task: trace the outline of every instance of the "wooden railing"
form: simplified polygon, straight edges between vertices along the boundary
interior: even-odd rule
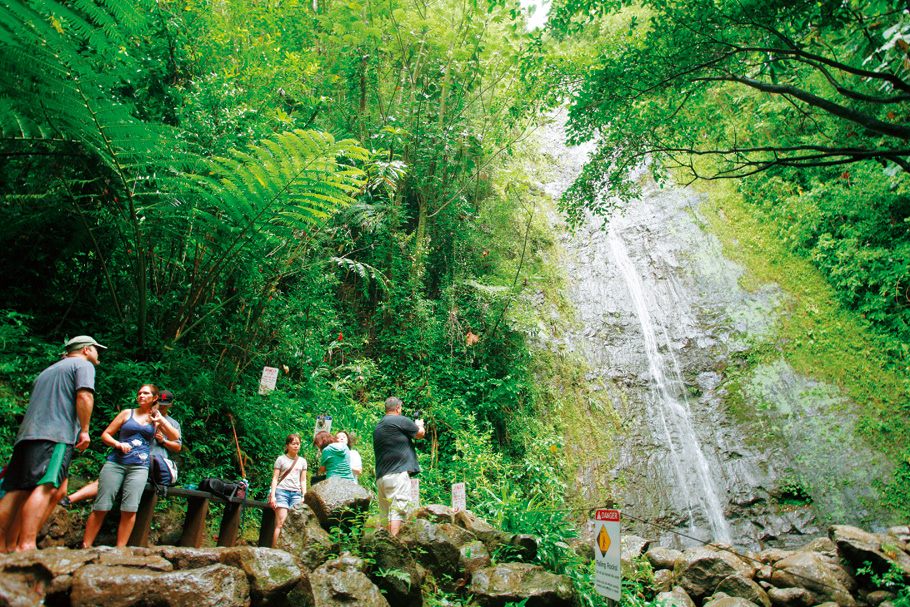
[[[182,532],[178,545],[186,547],[200,547],[204,537],[210,501],[224,503],[224,510],[221,518],[217,546],[233,546],[237,540],[243,508],[256,508],[262,511],[260,532],[258,546],[271,547],[275,524],[274,511],[268,503],[254,500],[235,498],[225,498],[208,492],[177,487],[168,487],[163,491],[168,498],[185,498],[187,502],[187,509]],[[128,542],[130,546],[147,546],[156,504],[159,497],[158,493],[151,484],[147,485],[138,509],[135,526]]]

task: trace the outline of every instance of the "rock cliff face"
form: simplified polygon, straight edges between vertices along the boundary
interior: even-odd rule
[[[755,414],[745,421],[730,413],[727,369],[737,368],[755,342],[769,336],[788,296],[772,283],[749,293],[738,284],[743,270],[725,258],[718,240],[706,230],[699,196],[688,188],[659,188],[642,172],[643,196],[607,224],[593,216],[573,234],[568,233],[557,216],[551,219],[566,252],[564,263],[575,319],[553,318],[552,325],[570,326],[561,332],[541,331],[541,345],[575,357],[587,368],[588,390],[613,410],[601,412],[592,407],[590,422],[617,428],[616,448],[605,452],[589,447],[575,483],[587,503],[602,504],[608,499],[639,519],[663,524],[693,539],[667,533],[661,541],[679,548],[702,541],[716,540],[746,547],[797,545],[827,521],[888,525],[875,506],[874,479],[886,478],[889,472],[855,434],[850,403],[834,388],[797,374],[784,360],[756,368],[742,381],[744,399],[736,405]],[[554,197],[559,196],[577,175],[588,151],[565,146],[559,118],[541,138],[543,150],[552,156],[555,175],[541,186]],[[811,507],[778,506],[791,478],[811,478]]]

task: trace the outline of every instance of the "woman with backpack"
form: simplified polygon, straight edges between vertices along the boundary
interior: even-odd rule
[[[137,392],[137,409],[123,409],[102,433],[102,441],[113,449],[100,473],[98,495],[94,503],[92,512],[87,521],[83,542],[83,548],[91,547],[107,514],[113,507],[117,494],[122,492],[120,508],[121,517],[118,529],[116,545],[121,547],[126,545],[133,529],[139,504],[148,476],[150,457],[150,445],[158,429],[171,440],[179,439],[179,433],[158,411],[158,388],[151,384],[144,384]]]
[[[271,546],[275,546],[289,511],[302,501],[306,483],[307,462],[299,453],[301,442],[300,436],[295,433],[287,436],[285,444],[285,453],[277,458],[274,465],[273,476],[268,501],[269,505],[275,510],[275,529]]]

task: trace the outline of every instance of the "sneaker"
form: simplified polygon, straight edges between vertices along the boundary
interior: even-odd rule
[[[62,506],[66,508],[69,508],[72,504],[70,498],[66,496],[61,499],[60,499],[58,503]]]

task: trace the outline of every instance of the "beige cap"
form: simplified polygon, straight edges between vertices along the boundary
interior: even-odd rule
[[[102,345],[89,336],[85,335],[82,335],[71,338],[65,345],[66,352],[72,352],[88,346],[94,346],[103,349],[107,349],[107,347]]]

